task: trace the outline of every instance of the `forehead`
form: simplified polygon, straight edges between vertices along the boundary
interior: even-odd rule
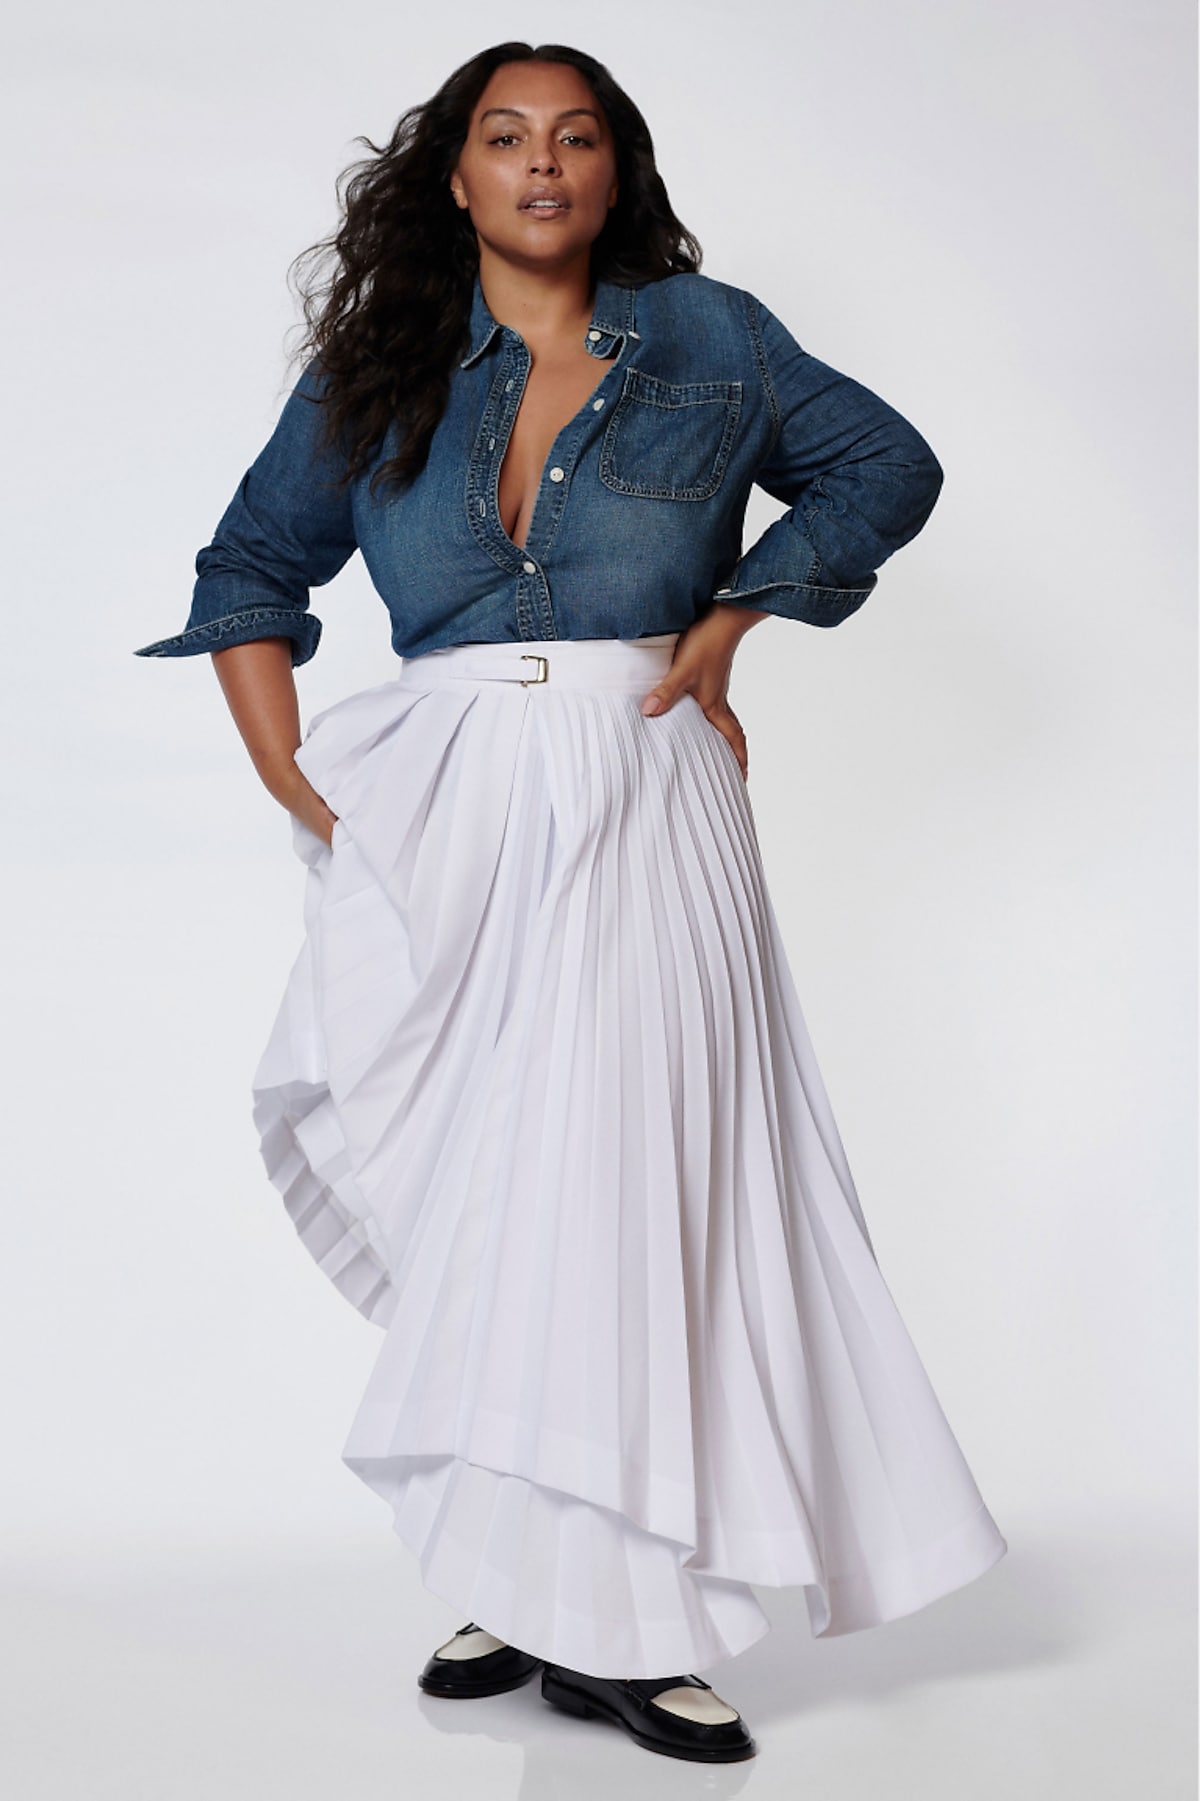
[[[526,61],[503,65],[493,72],[475,106],[473,117],[476,122],[485,110],[495,107],[510,107],[534,117],[541,115],[550,117],[569,107],[590,107],[603,119],[603,111],[585,77],[571,65],[545,62]]]

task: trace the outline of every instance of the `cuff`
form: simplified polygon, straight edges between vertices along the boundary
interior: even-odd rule
[[[177,635],[138,648],[132,653],[141,656],[178,657],[220,650],[237,644],[274,636],[283,636],[292,640],[292,666],[296,667],[308,661],[314,655],[321,633],[321,623],[314,615],[287,608],[260,606],[242,610],[185,630]]]
[[[714,591],[713,600],[721,604],[747,607],[815,626],[830,627],[841,623],[863,604],[877,585],[877,576],[873,575],[864,586],[853,588],[826,587],[803,583],[775,582],[747,588],[724,588]]]

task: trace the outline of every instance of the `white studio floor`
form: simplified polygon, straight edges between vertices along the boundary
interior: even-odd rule
[[[23,1801],[293,1801],[470,1795],[493,1801],[640,1801],[641,1796],[820,1796],[823,1801],[1068,1801],[1189,1800],[1195,1795],[1194,1549],[1187,1525],[1115,1515],[1086,1522],[1006,1519],[1011,1550],[983,1579],[904,1621],[825,1643],[810,1639],[801,1591],[760,1591],[773,1631],[739,1660],[704,1673],[745,1715],[760,1744],[757,1759],[713,1769],[645,1753],[614,1726],[567,1718],[542,1701],[537,1685],[469,1704],[425,1697],[414,1681],[424,1657],[462,1622],[422,1589],[406,1552],[387,1532],[340,1555],[327,1544],[182,1552],[30,1549],[3,1569],[0,1608],[5,1627],[0,1681],[12,1715],[0,1742],[0,1785]]]

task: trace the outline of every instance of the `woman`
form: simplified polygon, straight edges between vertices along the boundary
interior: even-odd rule
[[[253,1083],[266,1168],[311,1255],[385,1338],[342,1457],[387,1502],[430,1590],[474,1617],[430,1657],[419,1679],[428,1693],[462,1697],[504,1692],[541,1673],[541,1694],[571,1714],[615,1720],[644,1748],[707,1762],[753,1755],[746,1721],[691,1670],[739,1653],[769,1629],[750,1584],[805,1586],[814,1635],[846,1633],[906,1614],[980,1575],[1006,1551],[884,1285],[803,1021],[759,860],[748,794],[746,739],[726,697],[736,643],[764,617],[835,626],[865,601],[883,561],[921,529],[942,476],[925,439],[875,394],[811,357],[753,294],[699,275],[699,248],[671,211],[643,118],[602,65],[572,48],[504,43],[468,61],[352,174],[328,282],[306,294],[308,361],[274,431],[203,551],[187,628],[138,655],[212,654],[223,691],[262,780],[294,817],[296,850],[308,865],[305,942]],[[390,612],[400,676],[320,712],[301,741],[293,669],[314,654],[320,629],[307,604],[359,548]],[[742,554],[742,514],[755,481],[790,509]]]

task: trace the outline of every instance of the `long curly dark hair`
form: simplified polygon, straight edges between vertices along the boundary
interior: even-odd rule
[[[479,243],[467,212],[455,205],[448,180],[467,136],[474,107],[494,71],[504,64],[528,60],[569,63],[585,77],[608,121],[616,150],[618,197],[591,248],[591,274],[629,287],[700,269],[702,247],[675,215],[656,166],[651,135],[642,114],[600,61],[570,46],[512,41],[484,50],[457,68],[429,100],[404,112],[384,146],[358,136],[372,155],[348,167],[338,179],[340,226],[294,259],[287,272],[303,302],[304,338],[291,357],[319,361],[327,449],[336,446],[344,461],[341,486],[365,469],[393,422],[403,423],[399,452],[375,471],[370,484],[400,488],[422,470],[447,398],[452,367],[465,354]]]

